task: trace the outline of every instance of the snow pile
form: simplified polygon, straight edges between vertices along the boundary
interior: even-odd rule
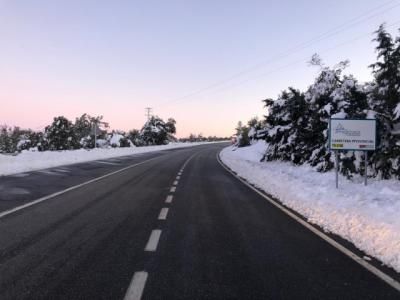
[[[76,150],[54,151],[46,151],[42,152],[32,151],[24,151],[16,156],[6,155],[0,154],[0,176],[43,169],[53,167],[64,165],[110,158],[116,157],[156,151],[167,150],[176,148],[189,147],[205,144],[204,142],[198,142],[196,143],[171,143],[167,145],[155,146],[124,148],[94,149],[88,150],[82,149]]]
[[[266,150],[267,146],[263,140],[251,146],[242,148],[227,147],[220,154],[222,161],[240,176],[272,195],[278,198],[287,206],[298,212],[307,218],[309,222],[317,224],[327,231],[335,233],[352,242],[356,247],[377,258],[400,273],[400,186],[398,180],[388,180],[382,181],[371,179],[367,188],[363,185],[362,178],[357,178],[351,181],[341,177],[339,190],[335,188],[334,172],[320,173],[308,165],[296,166],[286,162],[259,162]]]
[[[113,134],[109,141],[110,145],[118,147],[120,147],[120,140],[124,138],[125,137],[120,134]]]

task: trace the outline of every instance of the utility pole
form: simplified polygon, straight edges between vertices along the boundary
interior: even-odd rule
[[[151,107],[147,107],[145,108],[147,119],[150,120],[152,109]]]

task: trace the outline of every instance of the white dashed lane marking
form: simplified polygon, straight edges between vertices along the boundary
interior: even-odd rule
[[[124,298],[124,300],[141,300],[141,299],[148,275],[146,271],[135,272],[135,273],[128,289]],[[160,238],[162,232],[159,228],[152,231],[144,251],[152,252],[156,251]],[[170,190],[171,193],[174,193],[179,182],[179,180],[186,165],[192,158],[196,154],[194,154],[185,162],[183,166],[180,170]],[[165,207],[161,209],[158,218],[160,220],[166,220],[170,208]],[[166,198],[165,203],[172,203],[173,195],[168,195]],[[97,161],[104,164],[109,162],[105,162]]]
[[[167,203],[171,203],[173,199],[173,196],[172,195],[168,195],[165,202]]]
[[[121,164],[113,162],[105,161],[95,161],[95,163],[105,164],[110,165],[119,165]]]
[[[48,175],[52,175],[61,176],[61,174],[54,171],[48,170],[41,170],[43,171],[39,171],[37,172],[43,174]]]
[[[140,300],[142,296],[146,281],[148,277],[148,273],[144,271],[140,271],[142,272],[135,272],[130,285],[128,289],[124,298],[124,300]]]
[[[166,220],[169,209],[170,208],[162,208],[159,215],[158,219],[161,220]]]
[[[161,234],[161,230],[157,229],[152,231],[150,237],[146,246],[144,250],[147,251],[152,252],[156,251]]]
[[[12,175],[10,176],[15,177],[21,178],[19,177],[25,177],[31,175],[28,173],[21,173]]]
[[[70,171],[66,169],[54,169],[53,171],[61,173],[69,173]]]

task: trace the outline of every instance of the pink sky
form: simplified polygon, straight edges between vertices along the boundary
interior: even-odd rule
[[[350,59],[351,66],[347,71],[362,81],[372,78],[367,66],[375,61],[372,32],[382,23],[398,23],[400,4],[395,1],[362,0],[329,2],[313,0],[303,3],[284,0],[278,2],[256,1],[251,6],[245,1],[161,1],[157,3],[123,1],[118,5],[112,2],[84,1],[22,1],[0,0],[0,35],[2,42],[0,49],[0,123],[35,129],[41,129],[50,123],[55,116],[63,115],[72,120],[84,113],[104,116],[114,130],[140,129],[146,120],[144,107],[153,107],[155,114],[165,119],[172,117],[177,121],[177,137],[184,137],[192,133],[205,135],[230,136],[239,120],[245,123],[254,116],[261,118],[265,113],[261,100],[275,96],[290,85],[303,90],[314,80],[317,71],[306,64],[313,53],[319,52],[327,65],[332,65],[344,59]],[[258,67],[214,88],[168,105],[166,103],[228,78],[254,65]],[[347,22],[347,28],[298,51],[287,51]],[[361,15],[369,17],[364,21],[352,24],[348,22]],[[387,28],[394,34],[399,25]],[[289,52],[281,59],[270,59]]]

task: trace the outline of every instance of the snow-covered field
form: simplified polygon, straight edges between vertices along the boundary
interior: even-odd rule
[[[228,147],[221,152],[221,160],[240,176],[272,195],[280,199],[282,203],[298,212],[307,218],[309,222],[317,224],[327,231],[335,233],[352,242],[356,247],[377,258],[400,273],[400,181],[394,180],[383,181],[370,179],[367,187],[364,186],[362,178],[357,178],[352,181],[340,178],[339,189],[335,189],[335,178],[334,172],[320,173],[308,166],[295,166],[285,162],[259,162],[267,146],[264,141],[260,141],[249,147],[240,148]]]
[[[37,170],[53,167],[83,162],[110,158],[128,155],[157,151],[186,147],[191,147],[205,144],[205,142],[198,142],[196,143],[171,143],[167,145],[139,147],[119,148],[98,149],[84,150],[86,149],[62,151],[54,151],[36,152],[24,151],[16,156],[4,155],[0,154],[0,176],[13,174]]]

